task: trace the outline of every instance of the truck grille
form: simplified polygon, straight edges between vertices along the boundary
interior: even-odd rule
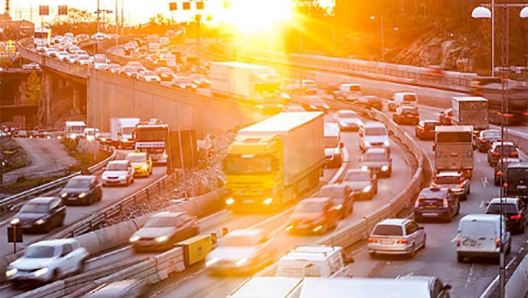
[[[231,189],[233,195],[257,195],[262,194],[263,187],[261,182],[249,183],[246,182],[242,183],[229,183],[227,188]]]

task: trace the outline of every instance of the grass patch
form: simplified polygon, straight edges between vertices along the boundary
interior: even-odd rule
[[[28,179],[24,177],[19,177],[15,183],[1,187],[0,188],[0,193],[14,195],[24,191],[53,181],[62,177],[55,176],[48,177],[36,178]]]

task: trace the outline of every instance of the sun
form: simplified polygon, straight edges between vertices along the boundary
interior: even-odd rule
[[[248,33],[255,33],[271,29],[280,22],[291,18],[291,0],[233,0],[231,3],[231,7],[226,13],[226,22],[236,26],[243,32]]]

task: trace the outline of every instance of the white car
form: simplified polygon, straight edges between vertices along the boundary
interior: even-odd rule
[[[68,52],[64,51],[61,51],[57,53],[57,58],[62,61],[67,61],[70,55]]]
[[[121,72],[121,66],[119,64],[115,63],[110,63],[106,69],[108,71],[112,73],[120,74]]]
[[[248,272],[255,271],[262,266],[274,261],[277,248],[275,242],[271,240],[263,229],[256,229],[252,228],[232,231],[221,239],[217,248],[208,254],[206,258],[206,266],[213,272],[231,272],[235,273],[240,272]]]
[[[90,63],[90,56],[86,55],[82,55],[82,54],[78,56],[76,62],[77,63],[80,65],[89,65]]]
[[[76,63],[79,56],[78,54],[70,54],[67,60],[70,63],[74,64]]]
[[[46,47],[44,51],[46,56],[53,57],[57,57],[57,55],[59,51],[57,48],[52,47],[48,47],[47,49]]]
[[[418,250],[426,247],[426,234],[424,228],[419,226],[417,222],[411,219],[390,218],[382,221],[376,224],[369,237],[367,246],[369,255],[374,258],[377,254],[404,254],[412,258]]]
[[[147,70],[142,71],[138,72],[137,78],[148,82],[161,82],[161,80],[160,78],[155,72]]]
[[[33,244],[27,247],[23,256],[10,264],[6,271],[6,277],[15,287],[24,282],[32,281],[45,282],[50,282],[61,279],[65,276],[82,272],[85,262],[89,255],[88,251],[78,243],[77,239],[71,238],[59,239],[41,241]]]
[[[102,175],[102,182],[103,186],[116,185],[131,185],[134,181],[134,170],[131,164],[128,160],[116,160],[114,161],[110,161],[107,165]]]

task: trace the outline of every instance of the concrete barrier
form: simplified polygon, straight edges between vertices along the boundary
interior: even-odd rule
[[[131,235],[137,231],[136,225],[130,221],[126,221],[109,227],[94,231],[94,232],[98,239],[100,251],[104,251],[118,246],[128,242]]]
[[[515,298],[524,297],[528,290],[528,258],[525,256],[512,275],[509,279],[506,284],[505,290],[505,294],[506,298]]]
[[[89,253],[90,255],[94,255],[102,251],[101,246],[99,240],[95,232],[91,232],[75,237],[75,239],[79,241],[80,245],[86,249]]]

